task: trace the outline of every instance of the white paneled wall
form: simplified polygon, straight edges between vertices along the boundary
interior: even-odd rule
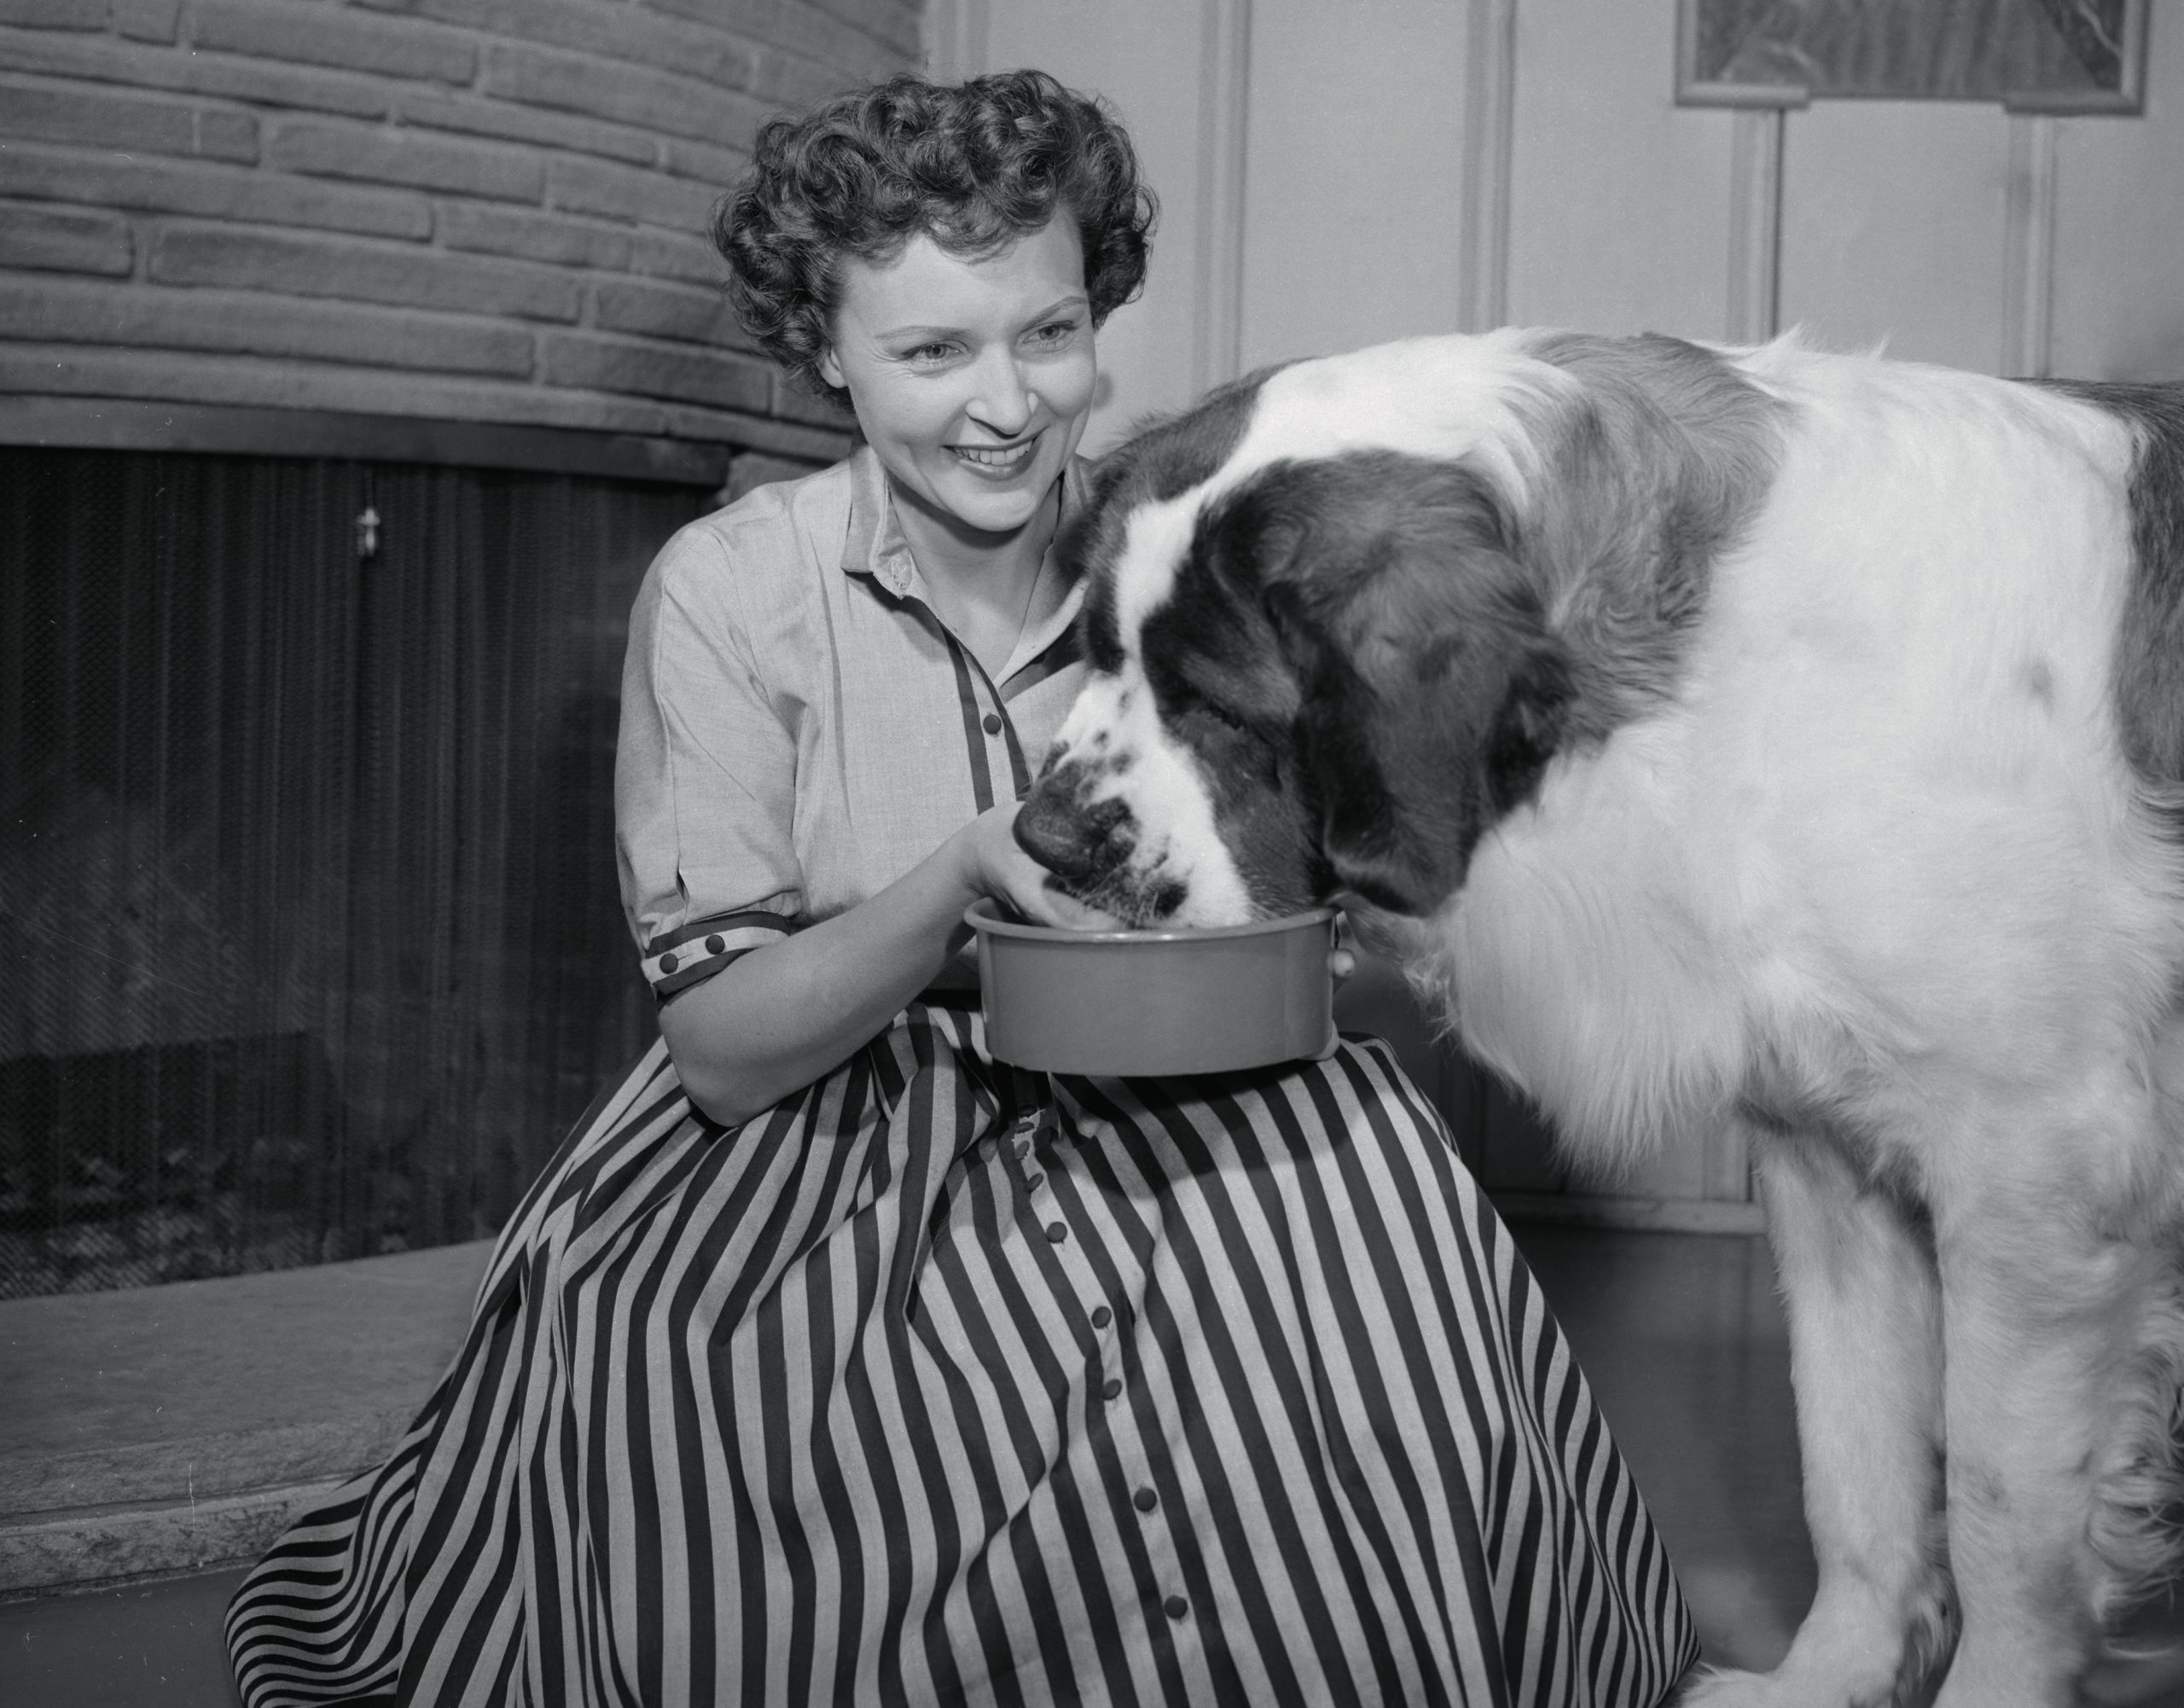
[[[2184,3],[2153,0],[2148,40],[2146,112],[2140,120],[2058,120],[2054,179],[2052,357],[2054,373],[2091,378],[2184,378]]]
[[[1965,103],[1836,102],[1787,116],[1782,160],[1780,311],[1783,325],[1800,325],[1830,347],[1867,347],[1885,342],[1892,355],[1994,372],[2001,363],[2010,125],[1999,107]]]
[[[1446,0],[1374,0],[1371,29],[1357,27],[1360,8],[1319,0],[1252,0],[1240,310],[1242,368],[1456,327],[1461,310],[1461,198],[1465,134],[1448,95],[1466,84],[1468,41],[1461,8]]]
[[[1716,339],[1727,333],[1733,115],[1726,111],[1676,107],[1670,101],[1673,7],[1670,0],[1521,0],[1516,4],[1506,320],[1516,323],[1564,325],[1614,334],[1650,330]]]
[[[941,72],[1035,64],[1111,99],[1130,123],[1165,209],[1147,294],[1111,322],[1101,353],[1112,381],[1087,447],[1109,444],[1136,415],[1183,404],[1207,383],[1261,363],[1416,333],[1524,323],[1742,340],[1798,323],[1821,342],[1994,372],[2143,379],[2184,377],[2184,0],[2153,0],[2142,117],[2031,118],[1974,103],[1829,102],[1782,114],[1676,107],[1671,97],[1676,0],[927,0],[930,61]],[[1392,982],[1377,971],[1362,994],[1504,1201],[1606,1219],[1687,1226],[1751,1225],[1743,1156],[1728,1136],[1705,1135],[1623,1181],[1566,1190],[1522,1107],[1432,1041]]]

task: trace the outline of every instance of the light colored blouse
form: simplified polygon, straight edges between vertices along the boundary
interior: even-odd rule
[[[765,486],[677,532],[650,566],[631,613],[616,773],[617,855],[623,903],[655,995],[665,1000],[775,936],[857,905],[915,867],[979,810],[1024,793],[1081,682],[1074,628],[1081,586],[1024,634],[996,679],[939,619],[897,523],[881,463],[868,446],[843,462],[799,480]],[[1083,503],[1085,465],[1073,459],[1063,473],[1062,522]],[[974,985],[975,969],[961,956],[938,983]],[[1066,573],[1050,550],[1040,575]]]

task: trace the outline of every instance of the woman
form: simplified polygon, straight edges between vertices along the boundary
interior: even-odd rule
[[[1015,800],[1077,688],[1071,625],[1079,592],[1048,548],[1082,490],[1075,450],[1094,393],[1095,328],[1141,282],[1152,207],[1113,119],[1037,73],[938,87],[904,77],[769,127],[717,230],[743,321],[790,369],[849,403],[866,444],[845,464],[747,497],[679,532],[655,561],[633,613],[617,776],[624,894],[660,1008],[663,1042],[583,1120],[502,1235],[465,1350],[391,1464],[295,1527],[238,1595],[229,1630],[250,1708],[388,1690],[415,1702],[1656,1702],[1692,1658],[1690,1626],[1658,1541],[1548,1315],[1433,1113],[1378,1043],[1345,1043],[1327,1061],[1176,1083],[1047,1079],[989,1057],[960,917],[983,894],[1052,921],[1056,905],[1010,834]]]

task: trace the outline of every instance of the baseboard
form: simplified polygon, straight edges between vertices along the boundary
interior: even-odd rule
[[[1553,1225],[1651,1231],[1755,1235],[1765,1232],[1762,1206],[1753,1202],[1626,1197],[1536,1192],[1501,1192],[1491,1194],[1495,1206],[1506,1222]]]

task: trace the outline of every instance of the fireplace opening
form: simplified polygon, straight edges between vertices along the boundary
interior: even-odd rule
[[[595,1093],[650,1039],[653,1015],[617,901],[612,845],[612,768],[625,616],[646,565],[669,533],[711,504],[707,490],[633,479],[332,459],[9,447],[0,458],[0,1298],[125,1286],[363,1256],[490,1235]]]

